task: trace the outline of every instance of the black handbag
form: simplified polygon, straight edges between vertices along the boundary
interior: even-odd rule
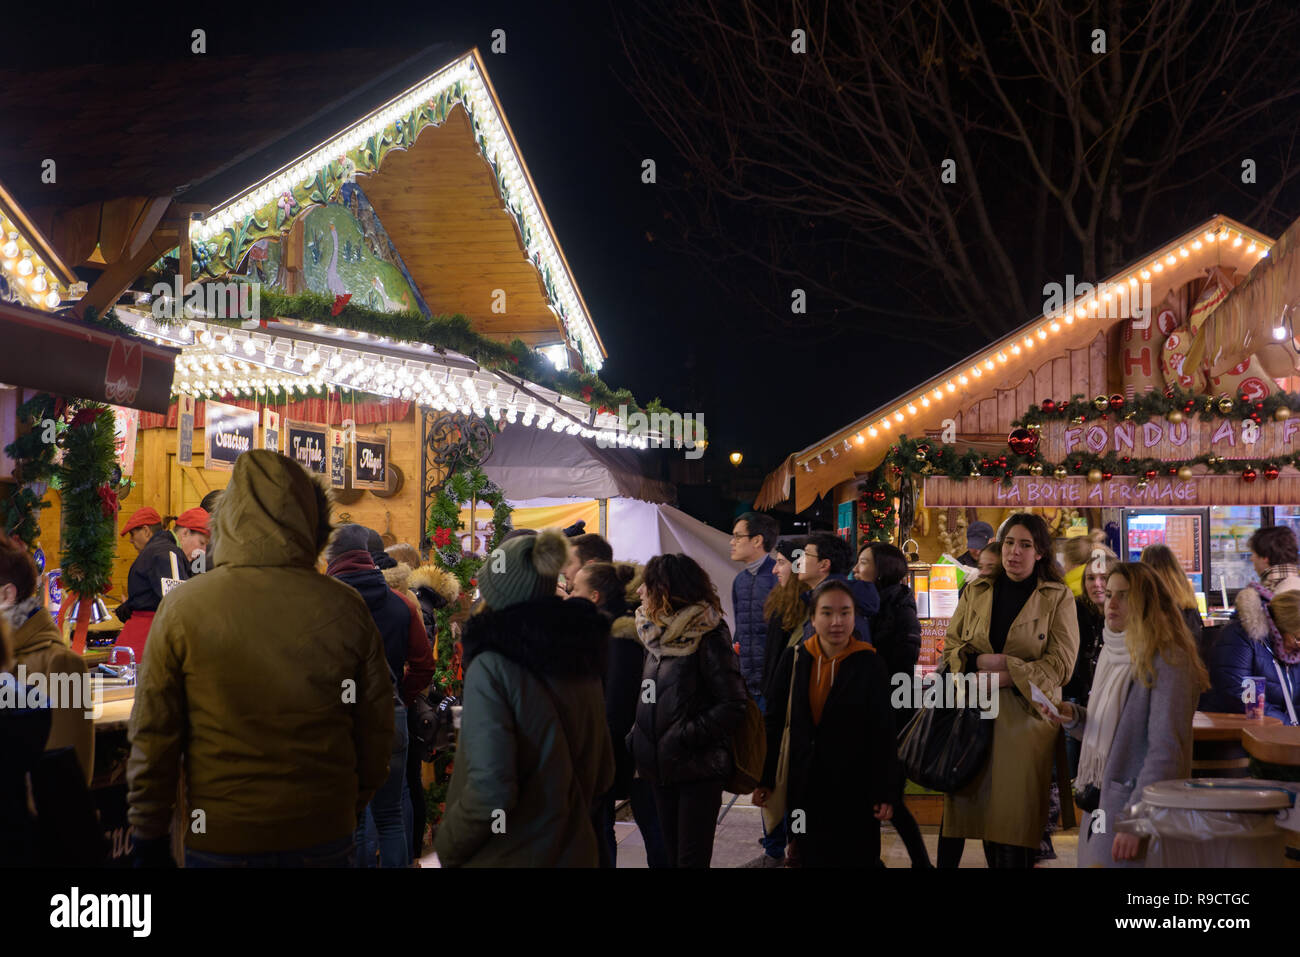
[[[1094,785],[1089,785],[1082,791],[1074,789],[1074,802],[1082,811],[1090,813],[1096,810],[1099,806],[1101,793],[1099,788]]]
[[[435,706],[424,692],[414,696],[408,709],[407,717],[410,746],[420,753],[422,761],[431,761],[436,748],[438,721],[438,713]]]
[[[978,707],[969,704],[962,707],[921,707],[898,735],[899,757],[909,779],[927,789],[948,793],[961,789],[977,775],[986,762],[993,734],[993,719],[982,718]],[[936,672],[941,682],[947,682],[948,668],[946,661]]]

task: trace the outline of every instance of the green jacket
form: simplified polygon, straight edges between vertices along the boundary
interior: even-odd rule
[[[610,626],[589,601],[553,597],[476,615],[467,622],[463,639],[465,670],[462,719],[444,816],[437,830],[436,849],[443,867],[595,867],[599,860],[591,807],[614,783],[614,758],[606,722],[602,682]]]
[[[299,465],[276,453],[257,449],[240,455],[215,517],[211,571],[176,588],[164,598],[152,624],[129,726],[128,817],[141,839],[162,836],[170,825],[182,758],[186,769],[187,847],[212,853],[243,854],[297,850],[351,835],[360,813],[385,778],[395,730],[392,684],[379,633],[364,601],[353,588],[317,572],[314,565],[330,534],[327,493]]]

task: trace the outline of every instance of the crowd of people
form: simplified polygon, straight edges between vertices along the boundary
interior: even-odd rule
[[[178,517],[175,536],[152,509],[135,513],[123,529],[139,550],[120,612],[141,660],[129,728],[128,809],[138,864],[170,865],[173,828],[183,828],[185,866],[410,866],[422,856],[425,805],[417,714],[440,695],[433,684],[439,609],[455,606],[463,682],[453,765],[435,846],[441,866],[616,866],[615,808],[627,801],[651,867],[710,867],[722,799],[741,769],[738,743],[760,717],[767,758],[750,783],[764,821],[761,851],[747,866],[881,866],[881,824],[894,826],[915,868],[933,865],[907,804],[897,740],[914,715],[890,696],[894,677],[916,672],[922,634],[906,556],[890,543],[867,542],[857,551],[828,531],[784,539],[773,517],[748,511],[731,528],[731,627],[725,619],[717,585],[690,555],[660,554],[641,565],[618,561],[601,535],[513,530],[477,574],[477,601],[407,544],[386,546],[374,529],[332,523],[327,491],[292,460],[260,449],[241,456],[222,495]],[[967,840],[981,840],[988,867],[1028,867],[1050,856],[1063,793],[1089,814],[1080,826],[1080,865],[1132,866],[1138,843],[1113,827],[1147,783],[1189,775],[1194,711],[1242,711],[1242,678],[1263,675],[1268,712],[1293,726],[1300,665],[1300,558],[1289,528],[1261,528],[1249,541],[1261,581],[1238,594],[1232,624],[1208,641],[1186,576],[1166,546],[1148,546],[1138,562],[1123,562],[1096,536],[1069,540],[1062,569],[1043,518],[1020,512],[1001,525],[973,524],[962,560],[970,569],[942,648],[947,671],[983,680],[998,696],[987,757],[968,783],[944,795],[937,866],[957,867]],[[93,728],[87,711],[18,696],[0,714],[0,861],[56,864],[72,859],[68,834],[92,831]],[[0,539],[0,684],[86,671],[41,603],[35,563],[19,541]]]

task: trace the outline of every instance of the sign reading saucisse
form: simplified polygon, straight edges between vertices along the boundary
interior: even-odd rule
[[[239,455],[256,447],[256,443],[259,415],[255,409],[244,409],[209,400],[205,404],[205,435],[206,453],[205,468],[228,471],[232,470]]]

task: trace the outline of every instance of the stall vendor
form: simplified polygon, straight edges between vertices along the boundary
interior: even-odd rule
[[[164,579],[185,580],[188,576],[188,561],[170,532],[163,528],[161,516],[153,508],[145,507],[135,511],[128,519],[121,534],[128,537],[139,553],[129,572],[127,582],[127,597],[116,610],[117,617],[125,623],[116,643],[117,647],[132,647],[137,662],[141,661],[150,626],[164,594]]]
[[[209,513],[200,506],[183,511],[177,518],[174,524],[176,540],[183,554],[187,556],[190,574],[195,575],[207,570],[206,563],[210,540]],[[195,561],[201,554],[205,557],[201,564]]]

